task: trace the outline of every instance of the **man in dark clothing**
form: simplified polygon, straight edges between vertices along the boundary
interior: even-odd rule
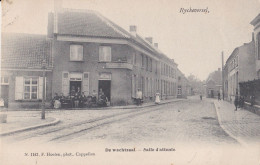
[[[234,104],[236,109],[234,110],[237,111],[237,109],[239,102],[238,95],[235,96]]]
[[[221,100],[220,95],[220,93],[218,93],[218,101]]]

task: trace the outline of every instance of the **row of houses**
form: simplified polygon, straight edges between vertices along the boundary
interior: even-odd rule
[[[5,99],[7,105],[11,108],[35,108],[39,107],[44,94],[47,100],[51,100],[55,93],[62,94],[68,97],[73,89],[89,95],[102,90],[109,100],[111,105],[122,105],[133,104],[136,96],[137,89],[142,89],[144,102],[153,100],[156,92],[160,92],[162,99],[166,99],[180,97],[186,97],[189,92],[189,83],[184,74],[179,70],[176,62],[168,57],[158,49],[158,43],[154,43],[152,37],[144,38],[137,34],[137,26],[130,26],[129,31],[125,30],[97,12],[88,10],[65,9],[59,8],[48,14],[48,31],[47,35],[24,34],[10,33],[2,33],[1,78],[1,97]]]
[[[205,87],[206,91],[205,92],[208,97],[215,97],[217,93],[221,93],[221,97],[224,93],[224,97],[226,100],[233,101],[236,95],[241,95],[245,96],[248,101],[253,95],[255,97],[255,101],[260,105],[260,84],[257,83],[260,78],[260,14],[251,21],[251,25],[255,26],[252,35],[252,39],[249,43],[245,43],[242,45],[234,49],[233,51],[226,61],[222,71],[221,71],[219,67],[218,71],[211,73],[206,81]],[[240,91],[249,91],[252,87],[251,93],[244,93]],[[247,89],[241,89],[241,84],[243,87],[247,87]],[[245,85],[250,84],[252,85]]]
[[[223,73],[224,91],[224,95],[226,99],[231,101],[234,100],[235,95],[244,95],[248,101],[252,96],[256,98],[256,102],[260,103],[260,89],[256,88],[255,90],[250,93],[246,94],[242,92],[241,85],[244,83],[257,82],[258,79],[260,79],[260,14],[259,14],[249,23],[254,26],[254,30],[252,34],[252,38],[251,42],[243,44],[242,46],[236,47],[228,58],[224,66]],[[260,84],[256,85],[255,87],[260,86]],[[246,90],[249,91],[249,88]]]

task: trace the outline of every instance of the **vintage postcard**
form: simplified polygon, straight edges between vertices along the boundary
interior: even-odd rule
[[[2,0],[1,7],[0,117],[0,165],[88,165],[232,165],[260,165],[260,0],[102,0]]]

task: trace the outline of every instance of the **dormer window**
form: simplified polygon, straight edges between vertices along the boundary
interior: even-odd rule
[[[81,45],[70,45],[70,61],[83,61],[83,46]]]

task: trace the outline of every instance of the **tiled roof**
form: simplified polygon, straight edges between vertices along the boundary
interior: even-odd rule
[[[68,9],[64,9],[63,12],[58,13],[58,19],[57,17],[58,27],[58,34],[67,35],[77,35],[81,36],[100,37],[122,38],[129,38],[129,35],[116,27],[110,22],[105,19],[104,17],[97,13],[93,11],[85,10],[84,11],[78,10]]]
[[[26,34],[12,33],[2,33],[1,52],[1,67],[4,68],[42,68],[43,66],[44,58],[47,64],[45,65],[49,68],[52,67],[51,48],[51,41],[47,39],[45,35]]]
[[[89,10],[67,9],[62,9],[62,11],[57,14],[57,19],[54,18],[56,14],[49,14],[49,26],[48,28],[49,32],[48,36],[51,36],[56,25],[55,21],[57,21],[57,33],[60,35],[73,35],[78,36],[97,37],[112,38],[123,39],[127,39],[143,47],[156,55],[162,53],[153,47],[154,46],[138,35],[134,36],[113,22],[97,12]]]

